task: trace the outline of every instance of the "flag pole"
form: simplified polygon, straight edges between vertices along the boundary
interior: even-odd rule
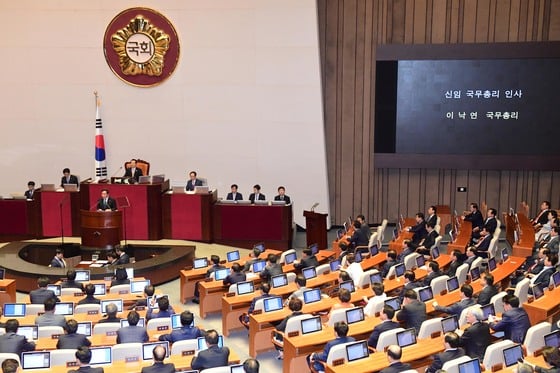
[[[107,172],[106,159],[104,139],[102,123],[100,112],[101,101],[97,91],[93,91],[96,103],[95,137],[95,183],[107,179]]]

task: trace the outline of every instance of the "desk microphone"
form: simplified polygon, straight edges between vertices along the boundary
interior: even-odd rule
[[[315,208],[319,205],[319,202],[316,202],[312,205],[311,210],[313,212]]]
[[[112,174],[110,178],[111,178],[115,177],[117,173],[123,169],[123,166],[120,167]]]

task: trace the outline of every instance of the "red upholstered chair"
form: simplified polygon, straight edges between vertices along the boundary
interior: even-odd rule
[[[136,158],[136,167],[142,170],[142,173],[144,176],[148,176],[149,175],[150,167],[150,163],[144,160]],[[130,168],[130,161],[126,161],[124,165],[125,169],[126,169]]]

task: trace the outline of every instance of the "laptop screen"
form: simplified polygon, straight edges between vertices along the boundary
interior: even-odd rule
[[[383,279],[382,278],[381,273],[377,272],[370,275],[370,284],[377,283],[383,283]]]
[[[193,268],[195,269],[204,268],[208,266],[208,262],[207,258],[195,258],[193,262]]]
[[[502,351],[503,352],[504,362],[506,367],[509,367],[513,365],[517,364],[518,360],[519,360],[523,358],[523,353],[522,348],[520,344],[518,344],[507,348]]]
[[[92,322],[79,322],[78,325],[77,333],[80,334],[86,335],[87,336],[91,336],[92,334]]]
[[[46,351],[39,352],[22,352],[22,369],[45,369],[50,368],[50,352]]]
[[[76,270],[76,277],[75,281],[82,282],[89,282],[90,280],[90,271],[88,270]]]
[[[38,339],[38,326],[36,325],[24,325],[18,327],[16,334],[25,336],[28,340],[34,340]]]
[[[558,347],[560,347],[560,330],[557,330],[553,332],[545,335],[544,338],[545,346]]]
[[[61,295],[61,285],[49,284],[48,286],[47,284],[47,289],[53,291],[57,297]]]
[[[262,243],[258,243],[253,246],[253,249],[255,249],[259,250],[260,253],[263,253],[265,250],[265,246],[264,242],[260,242]]]
[[[101,309],[102,313],[106,313],[106,308],[109,304],[113,303],[117,306],[118,312],[122,312],[123,308],[123,300],[121,299],[113,299],[109,300],[101,300],[100,306],[101,304]]]
[[[378,248],[377,244],[375,244],[371,246],[370,249],[371,256],[373,256],[377,255],[379,251]]]
[[[554,286],[557,287],[560,285],[560,272],[557,271],[552,275]]]
[[[230,372],[228,373],[243,373],[245,372],[244,368],[242,364],[238,364],[236,365],[231,365],[230,368]]]
[[[95,290],[94,295],[105,295],[106,293],[106,284],[102,283],[98,284],[97,282],[95,285],[94,283]]]
[[[362,256],[360,251],[356,251],[354,260],[356,263],[360,263],[362,260]]]
[[[483,320],[487,320],[490,314],[491,315],[495,315],[495,312],[494,305],[491,303],[481,307],[481,309],[483,313]]]
[[[400,308],[400,301],[398,297],[395,297],[387,299],[384,302],[385,305],[389,306],[395,310],[399,310]]]
[[[414,327],[397,333],[397,342],[400,347],[405,347],[411,345],[416,344],[416,335]]]
[[[395,273],[396,277],[400,277],[404,275],[405,271],[405,265],[402,263],[395,265]]]
[[[351,292],[351,293],[355,291],[355,289],[354,284],[352,280],[350,280],[342,282],[339,285],[341,290],[342,289],[346,289]]]
[[[208,348],[205,340],[205,337],[200,337],[198,338],[197,339],[197,345],[198,343],[197,349],[198,351],[202,351],[207,349]],[[218,347],[223,347],[223,336],[221,335],[219,335],[218,342]]]
[[[394,228],[396,229],[393,229],[393,240],[397,240],[399,236],[399,232],[398,228]]]
[[[74,302],[60,302],[56,303],[54,313],[58,315],[73,315]]]
[[[365,358],[369,356],[369,353],[367,345],[367,341],[361,341],[359,342],[350,344],[346,346],[346,351],[349,363],[350,362]]]
[[[474,267],[470,272],[471,276],[471,281],[475,281],[479,279],[480,277],[480,269],[478,267]]]
[[[462,363],[459,364],[458,369],[459,373],[481,373],[479,360],[475,358],[466,362]]]
[[[317,302],[321,300],[321,293],[319,289],[313,289],[305,291],[304,292],[303,294],[304,298],[304,303],[307,304]]]
[[[236,261],[240,259],[240,255],[238,250],[236,250],[227,253],[227,260],[228,262],[232,262]]]
[[[266,265],[266,261],[262,260],[257,260],[259,261],[254,262],[252,266],[252,269],[253,273],[259,273],[264,269]]]
[[[297,254],[295,253],[287,253],[289,254],[285,255],[285,262],[286,264],[290,264],[294,262],[296,260],[297,256]]]
[[[422,255],[420,255],[416,257],[416,261],[417,267],[420,267],[424,266],[425,262],[425,257]]]
[[[437,259],[440,255],[439,248],[437,247],[433,247],[435,248],[431,249],[431,255],[433,259]]]
[[[111,364],[112,361],[111,356],[111,347],[91,347],[90,350],[91,352],[91,356],[90,365],[107,364]]]
[[[160,345],[164,347],[166,352],[164,356],[169,357],[170,352],[169,347],[169,342],[167,341],[161,341],[159,342],[144,343],[143,342],[142,347],[143,360],[149,360],[153,359],[153,351],[156,346]]]
[[[245,281],[243,282],[238,282],[237,285],[237,294],[240,295],[252,293],[254,292],[254,285],[252,281]]]
[[[444,334],[449,332],[453,332],[459,328],[457,317],[458,316],[454,315],[442,319],[441,323],[442,325],[442,330]]]
[[[418,290],[420,300],[421,302],[425,302],[429,300],[433,299],[433,295],[431,286],[427,286]]]
[[[217,280],[217,281],[225,279],[227,277],[229,273],[229,269],[228,268],[224,268],[222,269],[217,269],[214,273],[215,280]]]
[[[276,288],[288,285],[287,275],[285,274],[281,274],[272,277],[272,287],[275,288]]]
[[[146,323],[145,318],[141,317],[140,319],[139,317],[139,321],[137,324],[138,327],[143,327],[143,329],[146,325]],[[122,319],[120,320],[121,328],[130,326],[127,319]]]
[[[340,269],[341,264],[340,260],[336,259],[338,260],[334,260],[329,263],[330,267],[330,270],[334,272]]]
[[[134,280],[130,282],[130,292],[133,293],[143,293],[146,286],[150,285],[150,280]]]
[[[179,329],[183,327],[182,323],[181,322],[181,314],[173,314],[171,317],[171,325],[172,329]],[[190,327],[194,327],[195,323],[193,317],[193,320],[190,325]]]
[[[306,267],[308,268],[304,268],[302,271],[303,276],[307,279],[309,279],[313,278],[317,276],[315,267]]]
[[[364,320],[364,311],[362,307],[359,307],[347,310],[346,311],[346,318],[347,324],[352,324],[358,322],[360,322]]]
[[[3,315],[6,317],[21,317],[25,316],[26,310],[26,304],[20,303],[5,303],[3,309]]]
[[[280,310],[283,308],[282,297],[271,297],[269,298],[265,298],[263,302],[265,312],[269,312],[273,311]]]
[[[532,287],[532,292],[535,299],[535,300],[540,298],[544,295],[544,291],[543,290],[540,286],[541,285],[537,284],[533,286]]]
[[[343,229],[338,229],[337,232],[337,240],[339,240],[344,236],[345,232],[345,230]]]
[[[309,318],[310,319],[301,320],[301,324],[302,334],[306,334],[316,332],[322,330],[322,327],[320,315],[315,317]]]
[[[447,281],[447,288],[449,292],[456,290],[460,287],[459,286],[458,278],[456,276],[449,278]]]
[[[493,257],[488,259],[488,269],[491,271],[495,270],[497,266],[496,263],[496,259]]]
[[[508,256],[508,252],[507,248],[503,248],[501,252],[501,256],[503,261],[505,262],[507,260]]]

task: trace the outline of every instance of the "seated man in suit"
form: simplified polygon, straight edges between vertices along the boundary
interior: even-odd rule
[[[119,255],[117,261],[113,264],[117,265],[121,265],[128,264],[130,263],[130,257],[126,252],[126,250],[121,246],[119,245],[115,247],[116,254]]]
[[[225,268],[224,266],[220,264],[220,257],[217,255],[211,255],[210,260],[212,264],[208,270],[207,271],[205,276],[206,278],[210,278],[215,271],[221,269]],[[199,284],[197,281],[195,284],[194,295],[193,300],[192,298],[193,303],[199,303]]]
[[[67,273],[66,280],[60,283],[62,289],[63,288],[73,288],[80,289],[83,293],[84,289],[83,283],[75,281],[76,277],[76,272],[73,268],[67,271]]]
[[[298,316],[303,314],[302,309],[303,305],[303,301],[298,297],[289,298],[288,307],[292,313],[284,318],[276,327],[276,331],[285,332],[288,320],[293,317]],[[274,345],[279,354],[276,358],[279,359],[283,359],[283,349],[275,345]],[[279,333],[274,333],[275,340],[279,342],[283,342],[283,335]]]
[[[428,233],[426,237],[422,240],[421,240],[419,244],[416,248],[416,252],[422,255],[429,255],[431,254],[430,250],[433,245],[435,245],[437,237],[440,235],[438,233],[435,229],[435,225],[432,223],[426,223],[426,229]]]
[[[240,264],[236,262],[232,265],[231,269],[231,273],[223,280],[223,284],[224,286],[228,286],[239,282],[246,281],[246,274],[242,272],[242,268]]]
[[[335,339],[328,342],[325,346],[322,352],[318,353],[313,353],[306,357],[307,363],[309,367],[313,366],[316,371],[324,371],[325,367],[319,362],[326,362],[329,352],[332,347],[337,345],[355,341],[354,337],[349,337],[347,336],[349,328],[346,322],[340,321],[334,324],[335,335]]]
[[[531,274],[526,275],[531,279],[530,283],[529,294],[532,294],[532,286],[537,285],[543,290],[548,287],[550,282],[550,278],[555,271],[555,267],[558,262],[558,256],[554,254],[547,254],[544,260],[544,266],[539,273],[535,275]]]
[[[416,281],[415,276],[415,272],[411,270],[407,270],[404,274],[404,285],[399,295],[400,300],[402,304],[402,302],[404,298],[404,295],[407,290],[411,290],[422,286],[422,284],[420,281]]]
[[[474,246],[475,247],[477,251],[477,255],[484,258],[488,257],[488,252],[492,238],[493,238],[492,234],[488,231],[486,227],[483,227],[479,234],[479,236],[478,240]]]
[[[64,268],[66,267],[66,263],[64,259],[64,250],[60,248],[57,248],[56,251],[55,255],[51,261],[50,266],[50,267],[55,268]]]
[[[471,203],[470,206],[470,212],[462,217],[463,220],[471,222],[473,232],[478,231],[482,228],[484,221],[482,214],[480,211],[477,203]]]
[[[159,341],[169,341],[171,344],[177,341],[195,339],[204,336],[204,331],[197,327],[192,325],[194,321],[194,316],[191,312],[187,310],[182,312],[180,318],[181,324],[181,328],[175,329],[169,334],[163,334],[159,336]]]
[[[249,255],[250,259],[246,261],[243,268],[243,272],[248,272],[251,270],[253,263],[254,263],[259,260],[259,256],[261,252],[258,248],[254,248],[250,251]]]
[[[35,350],[35,343],[31,341],[28,341],[26,337],[22,335],[18,335],[17,331],[19,327],[19,321],[16,319],[10,319],[6,321],[5,330],[5,334],[0,335],[0,353],[14,353],[20,356],[22,352]]]
[[[549,346],[545,346],[542,350],[542,354],[545,362],[549,368],[543,368],[539,366],[533,365],[531,363],[530,367],[534,369],[530,372],[545,373],[556,373],[560,372],[560,351],[557,347]],[[518,370],[518,373],[523,373]]]
[[[129,178],[129,183],[130,183],[134,184],[139,182],[139,178],[144,175],[143,174],[142,169],[138,168],[136,163],[137,163],[136,159],[131,159],[129,162],[130,167],[125,168],[125,173],[123,177],[124,178]]]
[[[278,262],[278,256],[274,254],[269,254],[267,258],[267,263],[265,267],[259,274],[260,278],[265,282],[270,282],[272,277],[283,273],[282,266],[276,262]]]
[[[62,315],[55,314],[56,301],[52,298],[49,298],[44,301],[44,313],[36,317],[34,323],[40,327],[43,326],[60,326],[64,329],[66,326],[66,318]]]
[[[120,266],[116,268],[115,273],[115,277],[111,282],[110,286],[112,287],[120,285],[129,285],[130,283],[130,279],[128,279],[128,275],[125,268],[121,266]]]
[[[101,198],[98,200],[97,205],[97,211],[116,211],[117,209],[117,204],[115,200],[116,199],[111,198],[109,194],[109,190],[107,189],[102,189],[101,194]]]
[[[113,303],[111,303],[106,306],[105,310],[106,314],[106,317],[98,320],[98,323],[120,323],[121,318],[117,316],[118,311],[118,307]]]
[[[92,355],[92,354],[88,347],[83,346],[78,348],[75,354],[79,368],[75,370],[68,371],[68,373],[104,373],[104,369],[100,367],[94,368],[89,365]]]
[[[463,254],[458,250],[456,249],[451,252],[451,262],[447,271],[447,272],[444,273],[450,277],[450,278],[455,276],[458,268],[459,267],[463,264]]]
[[[284,302],[289,304],[289,301],[294,298],[298,298],[299,299],[303,302],[304,299],[303,294],[305,291],[310,290],[310,289],[306,287],[307,280],[302,274],[296,276],[296,278],[294,282],[297,288],[287,299],[287,300]]]
[[[79,183],[77,176],[73,175],[72,176],[69,168],[64,168],[60,186],[62,187],[67,184],[73,184],[77,186]]]
[[[434,373],[441,369],[446,362],[459,358],[465,355],[465,351],[459,347],[461,341],[459,337],[456,333],[452,332],[447,332],[444,337],[444,344],[445,350],[442,352],[434,355],[434,359],[432,364],[426,369],[426,373]]]
[[[78,333],[77,334],[78,326],[78,322],[73,319],[69,319],[66,323],[65,330],[66,334],[60,336],[57,343],[56,348],[59,349],[77,349],[82,346],[86,346],[87,347],[91,346],[91,341],[86,337],[88,336]]]
[[[143,367],[140,373],[173,373],[176,371],[173,363],[163,363],[166,355],[166,351],[164,347],[158,344],[153,350],[153,358],[154,362],[152,366]]]
[[[154,308],[152,305],[148,305],[148,309],[146,315],[146,320],[157,318],[162,318],[171,317],[175,312],[173,308],[170,304],[168,296],[162,296],[156,300],[159,310],[157,313],[153,313]]]
[[[312,250],[309,248],[305,248],[302,252],[302,259],[300,260],[295,260],[293,264],[295,269],[300,271],[304,268],[311,267],[316,267],[320,264],[319,263],[315,255],[313,255]]]
[[[369,242],[369,237],[366,232],[362,229],[362,225],[360,221],[356,219],[353,223],[354,230],[351,236],[346,237],[349,243],[351,250],[352,250],[359,246],[368,246]],[[368,251],[366,247],[365,251]]]
[[[424,286],[428,286],[431,285],[431,282],[433,279],[442,275],[441,271],[440,271],[438,262],[434,261],[430,261],[427,265],[427,275],[424,279],[423,282]]]
[[[400,361],[402,357],[402,349],[397,345],[390,345],[387,349],[387,359],[390,365],[379,372],[382,373],[396,373],[405,371],[411,369],[411,365],[407,363],[403,363]]]
[[[401,311],[397,315],[397,320],[404,323],[407,328],[415,328],[417,334],[422,323],[427,319],[426,310],[426,304],[418,300],[417,293],[413,290],[407,290],[404,295],[403,304]]]
[[[253,193],[250,194],[249,199],[251,203],[255,203],[255,200],[259,200],[262,201],[266,200],[266,198],[264,194],[260,193],[261,190],[261,186],[259,184],[255,184],[253,187]]]
[[[497,210],[493,208],[489,208],[487,211],[487,218],[483,223],[482,227],[478,228],[473,228],[472,239],[473,243],[477,242],[481,236],[481,232],[484,228],[488,234],[492,236],[497,228],[497,220],[496,218]]]
[[[231,192],[227,194],[226,200],[232,200],[234,201],[243,200],[243,198],[242,194],[238,192],[238,185],[236,184],[232,184],[231,187]]]
[[[547,249],[553,254],[554,254],[558,255],[559,251],[560,243],[560,238],[559,234],[560,230],[560,227],[556,226],[553,226],[550,232],[550,237],[546,243],[544,243],[543,247]]]
[[[374,296],[368,299],[366,296],[363,296],[363,301],[367,303],[364,309],[364,313],[372,318],[375,314],[374,310],[374,306],[379,302],[384,301],[387,297],[384,291],[384,287],[383,283],[378,283],[376,282],[371,284],[372,289],[374,294]]]
[[[486,273],[482,276],[483,280],[484,286],[480,293],[479,292],[477,303],[480,305],[485,305],[490,303],[492,297],[498,293],[498,289],[494,284],[494,276],[490,273]]]
[[[397,254],[395,250],[389,250],[387,253],[387,259],[385,263],[384,263],[382,267],[381,272],[383,278],[386,278],[389,272],[390,268],[398,264],[397,258]]]
[[[513,295],[505,295],[503,298],[504,312],[501,319],[491,315],[489,317],[489,327],[495,331],[504,331],[504,339],[512,340],[515,343],[523,343],[527,332],[531,325],[527,312],[519,305],[519,298]]]
[[[360,228],[365,236],[368,238],[368,245],[369,243],[369,239],[371,236],[371,231],[369,226],[363,214],[360,214],[356,216],[356,220],[358,220],[359,221],[361,225]]]
[[[38,289],[33,290],[29,292],[30,299],[30,303],[35,304],[44,304],[46,299],[52,299],[56,302],[60,301],[52,290],[47,290],[47,286],[50,282],[48,277],[43,276],[38,278],[37,283],[38,285]]]
[[[206,344],[208,348],[206,350],[200,351],[196,357],[194,357],[191,363],[192,369],[202,370],[214,367],[224,366],[228,365],[230,351],[228,347],[219,347],[218,344],[219,336],[217,330],[208,330],[205,338]]]
[[[24,193],[25,198],[30,200],[34,198],[33,197],[35,190],[35,182],[33,181],[29,181],[27,185],[28,187],[28,191],[27,189]]]
[[[433,304],[435,310],[441,312],[447,313],[449,315],[455,315],[459,317],[464,309],[471,306],[475,304],[473,297],[472,299],[473,291],[472,285],[467,284],[462,285],[460,290],[461,294],[461,300],[447,307],[438,305],[438,303],[434,301]]]
[[[261,284],[261,292],[262,294],[253,298],[247,312],[240,315],[239,320],[243,323],[247,324],[249,323],[249,315],[250,315],[254,312],[256,304],[259,299],[263,299],[271,297],[269,294],[271,287],[269,283],[265,282]],[[248,325],[246,326],[248,329]]]
[[[428,216],[426,219],[426,224],[428,224],[432,223],[434,227],[437,225],[437,208],[433,205],[428,208]]]
[[[90,283],[85,286],[84,291],[86,295],[85,297],[78,302],[78,305],[85,304],[100,304],[101,300],[97,298],[96,299],[94,295],[95,291],[95,285]]]
[[[531,223],[535,226],[539,226],[539,227],[547,223],[548,219],[548,213],[551,207],[551,206],[550,202],[545,200],[541,203],[540,207],[541,209],[538,214],[535,218],[531,219]]]
[[[473,246],[469,246],[466,250],[466,258],[464,262],[465,263],[469,265],[469,272],[473,262],[477,259],[478,255],[477,249]]]
[[[477,358],[482,362],[486,348],[491,344],[491,337],[488,324],[483,322],[484,317],[483,312],[480,308],[471,307],[467,313],[466,318],[467,322],[472,325],[465,330],[461,337],[461,344],[465,350],[466,354],[472,358]]]
[[[374,349],[376,348],[380,334],[386,331],[392,330],[400,327],[399,323],[392,320],[395,314],[395,310],[391,307],[385,304],[380,314],[381,323],[375,326],[371,334],[368,339],[368,346]]]
[[[144,343],[148,341],[149,337],[145,327],[137,326],[140,319],[140,315],[135,311],[130,311],[127,316],[128,326],[126,327],[121,327],[117,332],[117,344],[124,343]]]
[[[197,186],[203,186],[203,184],[202,180],[198,179],[197,178],[197,172],[195,171],[190,171],[189,174],[189,179],[185,187],[186,191],[194,191],[196,185]]]
[[[291,203],[290,197],[286,195],[285,194],[285,187],[281,186],[279,186],[278,189],[278,195],[274,197],[274,200],[277,201],[284,201],[287,205]]]
[[[418,212],[415,216],[416,224],[413,226],[405,227],[405,230],[413,233],[411,241],[413,245],[418,246],[423,239],[427,236],[426,225],[423,212]]]

